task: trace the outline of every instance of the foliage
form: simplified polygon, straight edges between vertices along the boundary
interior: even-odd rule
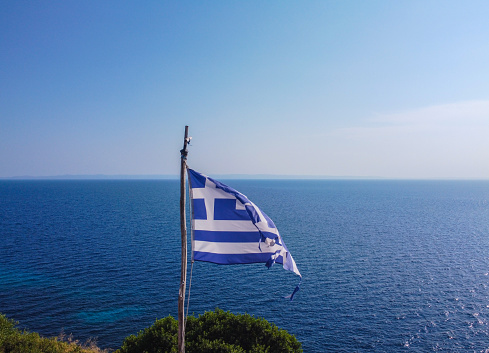
[[[165,318],[158,320],[151,326],[139,332],[137,336],[133,335],[128,336],[124,341],[121,348],[114,353],[164,353],[177,352],[177,339],[178,323],[173,317],[169,316]]]
[[[77,341],[72,341],[70,338],[68,342],[59,341],[58,338],[42,338],[39,334],[34,332],[22,331],[16,328],[17,323],[0,313],[0,353],[99,353],[104,352],[96,347],[92,342],[89,342],[89,346],[80,346]]]
[[[302,352],[301,344],[294,336],[261,318],[256,318],[248,314],[237,315],[217,309],[213,312],[207,312],[197,318],[189,316],[186,327],[186,353],[244,353],[248,352],[259,353],[291,353]],[[151,327],[139,332],[137,336],[131,335],[124,340],[123,345],[116,353],[170,353],[177,352],[177,335],[178,325],[176,320],[169,316],[154,323]]]
[[[294,336],[261,318],[256,318],[248,314],[237,315],[217,309],[213,312],[208,312],[198,317],[189,317],[186,326],[186,353],[297,353],[302,352],[301,344]],[[58,338],[43,338],[37,333],[20,330],[16,327],[17,323],[0,314],[0,353],[101,353],[105,352],[96,347],[92,342],[82,345],[68,337],[68,342],[63,341],[64,337]],[[173,317],[169,316],[163,319],[158,320],[151,326],[141,331],[136,335],[131,335],[125,339],[122,347],[114,353],[177,353],[177,339],[178,323]]]

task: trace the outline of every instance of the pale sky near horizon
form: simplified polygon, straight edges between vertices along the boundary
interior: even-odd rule
[[[489,178],[489,1],[214,1],[3,1],[0,6],[0,177],[96,174],[178,174],[184,127],[189,125],[192,142],[187,163],[204,174],[266,174],[400,178]]]

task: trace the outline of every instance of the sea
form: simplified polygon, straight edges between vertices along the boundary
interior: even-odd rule
[[[218,308],[235,313],[246,313],[263,318],[296,336],[306,352],[489,352],[489,181],[327,180],[222,180],[228,185],[242,192],[273,219],[295,260],[303,278],[300,290],[292,301],[282,298],[292,292],[299,282],[298,276],[276,264],[269,270],[262,264],[224,266],[201,262],[193,264],[188,315],[198,315]],[[78,340],[96,339],[99,347],[117,349],[126,337],[152,325],[156,320],[170,315],[176,318],[180,269],[179,180],[1,180],[0,185],[0,312],[19,322],[19,327],[48,337],[71,334]]]

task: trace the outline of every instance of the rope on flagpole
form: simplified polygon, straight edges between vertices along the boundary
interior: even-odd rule
[[[188,291],[187,304],[185,320],[185,328],[186,326],[188,315],[189,307],[190,295],[192,279],[192,275],[193,271],[194,262],[192,259],[191,264],[191,266],[189,282],[189,287]]]
[[[185,328],[187,322],[189,307],[190,296],[193,271],[194,262],[193,255],[193,250],[191,245],[191,266],[188,291],[187,304],[185,320]],[[194,216],[193,211],[192,197],[190,197],[189,208],[190,219],[192,223],[192,221]],[[189,179],[188,185],[189,191],[189,195],[192,196],[192,191]],[[193,228],[191,223],[191,244],[193,241]],[[186,170],[188,173],[188,166],[186,163]]]

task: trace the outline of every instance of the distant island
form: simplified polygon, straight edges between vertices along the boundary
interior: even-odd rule
[[[180,177],[176,175],[114,175],[97,174],[77,175],[65,174],[67,175],[40,176],[24,176],[4,177],[0,177],[0,180],[128,180],[132,179],[137,180],[148,180],[171,179],[177,179]]]
[[[104,174],[74,175],[68,174],[66,175],[42,176],[24,176],[0,177],[0,180],[179,180],[179,175],[164,174],[146,175],[108,175]],[[359,176],[333,176],[311,175],[286,175],[264,174],[218,174],[214,175],[209,175],[214,178],[227,180],[232,179],[257,179],[261,180],[265,179],[270,180],[283,179],[296,180],[359,180],[366,179],[370,180],[379,179],[387,179],[381,177]]]
[[[426,178],[406,178],[392,177],[370,176],[339,176],[317,175],[290,175],[268,174],[209,174],[212,178],[224,180],[434,180],[489,180],[486,178],[474,178],[448,177]],[[0,180],[178,180],[180,175],[166,174],[153,174],[145,175],[119,174],[115,175],[99,174],[83,174],[77,175],[67,174],[65,175],[41,176],[24,176],[0,177]]]

